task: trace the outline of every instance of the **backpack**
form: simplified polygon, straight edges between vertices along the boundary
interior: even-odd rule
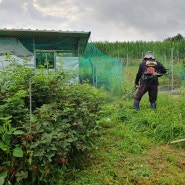
[[[156,70],[157,62],[156,61],[146,61],[146,66],[145,70],[144,75],[148,76],[152,76],[155,72],[156,74]]]

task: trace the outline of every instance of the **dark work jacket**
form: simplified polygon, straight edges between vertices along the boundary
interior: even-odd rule
[[[160,76],[154,76],[146,78],[144,78],[144,74],[146,69],[146,61],[143,61],[139,66],[138,72],[137,72],[135,80],[135,84],[138,85],[140,81],[140,84],[146,83],[149,84],[159,85],[158,78]],[[167,72],[166,68],[159,62],[157,61],[156,60],[157,64],[155,68],[157,73],[160,73],[162,75],[166,73]]]

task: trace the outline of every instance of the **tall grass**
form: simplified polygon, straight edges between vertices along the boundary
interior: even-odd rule
[[[122,100],[109,104],[105,107],[105,113],[99,123],[101,129],[98,136],[94,141],[95,147],[89,157],[84,162],[84,168],[77,172],[73,173],[73,180],[66,181],[66,184],[71,185],[76,185],[80,184],[85,185],[120,185],[147,184],[151,185],[158,184],[183,184],[185,178],[183,161],[185,158],[183,151],[184,143],[176,145],[170,144],[170,141],[185,137],[184,108],[183,94],[177,97],[170,94],[159,93],[157,110],[151,110],[149,104],[147,95],[143,97],[139,111],[133,110],[133,99]],[[171,178],[171,172],[173,175]]]
[[[140,103],[140,109],[137,113],[135,110],[126,110],[132,108],[132,101],[126,103],[123,107],[119,109],[117,113],[118,119],[125,121],[126,120],[130,126],[131,130],[133,130],[136,132],[141,132],[146,134],[152,138],[156,140],[154,141],[165,143],[165,142],[169,142],[175,139],[179,139],[185,137],[185,101],[183,97],[184,95],[175,96],[168,93],[159,94],[159,97],[157,103],[157,110],[154,110],[156,111],[150,109],[149,103],[147,95],[145,95]]]
[[[179,139],[185,138],[185,103],[183,88],[178,91],[178,95],[174,95],[169,91],[163,92],[159,92],[158,97],[156,110],[151,110],[147,94],[143,96],[139,111],[133,110],[133,100],[135,92],[131,93],[125,98],[113,98],[113,94],[110,94],[110,98],[107,99],[107,104],[104,108],[102,119],[99,122],[100,129],[96,138],[94,138],[94,149],[84,161],[83,164],[83,168],[71,172],[71,179],[69,178],[62,184],[75,185],[121,185],[146,184],[150,185],[159,184],[185,184],[185,176],[184,171],[185,167],[184,162],[185,159],[184,152],[185,143],[174,144],[170,144],[171,141]],[[123,85],[122,96],[126,95],[133,88],[135,75],[137,71],[137,66],[130,66],[128,73],[129,74],[124,76]]]

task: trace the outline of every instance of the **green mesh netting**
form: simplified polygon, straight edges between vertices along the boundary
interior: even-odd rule
[[[169,77],[168,81],[169,79],[169,85],[175,87],[180,87],[180,86],[185,84],[185,63],[183,62],[165,61],[163,61],[162,64],[168,69],[170,73]]]
[[[86,47],[86,49],[83,55],[84,56],[80,58],[79,65],[79,70],[80,82],[87,81],[87,80],[92,84],[97,87],[104,87],[105,89],[115,91],[115,93],[120,91],[121,90],[123,77],[123,62],[117,59],[118,58],[113,58],[109,57],[103,53],[92,43],[88,43]]]
[[[26,56],[29,62],[29,66],[32,68],[37,69],[41,66],[46,68],[50,70],[59,70],[61,65],[63,68],[75,71],[75,82],[79,82],[82,83],[86,81],[97,87],[103,87],[108,90],[115,91],[115,94],[121,91],[122,86],[123,66],[123,62],[115,58],[109,57],[103,53],[92,43],[88,43],[86,44],[87,38],[67,38],[63,37],[62,39],[52,38],[52,41],[48,38],[21,38],[14,38],[0,37],[0,68],[4,68],[8,63],[6,55],[7,53],[11,53],[13,58],[21,64]]]

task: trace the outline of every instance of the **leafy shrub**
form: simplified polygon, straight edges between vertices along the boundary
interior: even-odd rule
[[[36,74],[24,65],[13,65],[6,70],[2,72],[2,77],[0,81],[0,139],[0,182],[10,184],[51,184],[55,182],[58,174],[64,173],[69,159],[73,158],[78,152],[87,152],[91,147],[91,140],[96,132],[97,122],[100,113],[104,103],[105,92],[101,89],[97,89],[87,84],[80,85],[67,83],[68,78],[67,74],[63,71],[46,74]]]

